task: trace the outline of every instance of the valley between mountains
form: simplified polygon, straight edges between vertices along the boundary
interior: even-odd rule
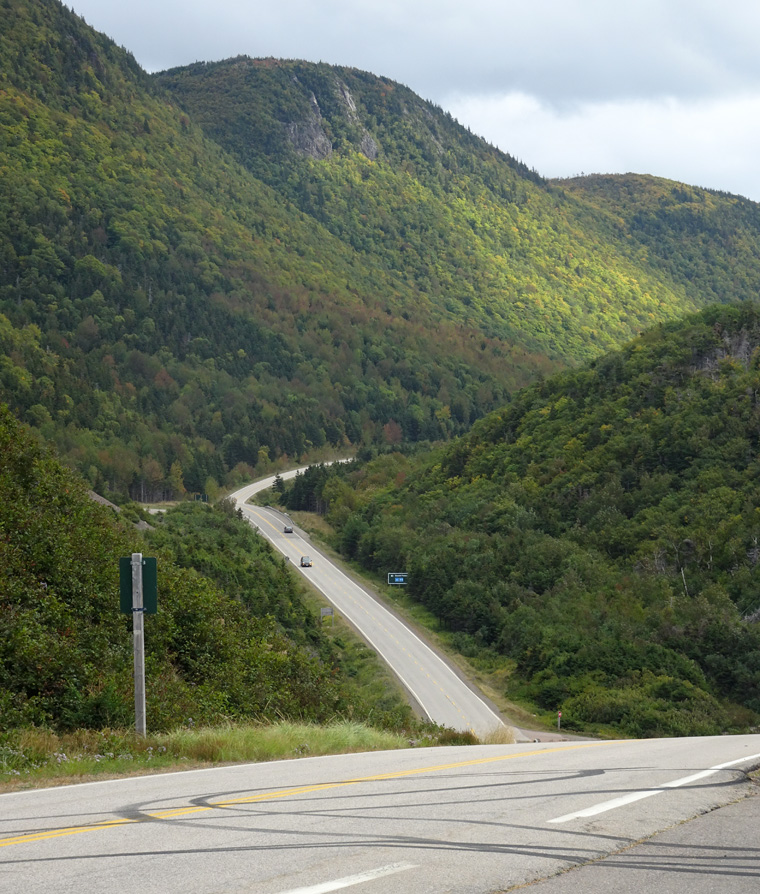
[[[204,729],[351,724],[413,743],[472,742],[485,723],[446,715],[443,729],[417,717],[366,643],[327,628],[292,568],[243,520],[228,495],[267,475],[274,486],[262,499],[278,512],[307,513],[326,546],[376,582],[395,570],[408,574],[408,610],[470,664],[495,694],[550,731],[560,711],[568,733],[602,739],[752,734],[760,725],[760,476],[760,205],[741,197],[641,174],[597,175],[554,182],[484,141],[389,75],[301,60],[237,57],[148,74],[128,52],[56,0],[0,0],[0,765],[4,777],[33,775],[75,746],[85,755],[148,754],[133,737],[131,621],[118,613],[118,559],[137,551],[159,558],[159,613],[147,621],[148,711],[156,734]]]

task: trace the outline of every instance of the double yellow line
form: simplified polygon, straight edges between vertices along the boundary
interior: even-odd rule
[[[290,788],[211,803],[205,806],[189,806],[150,813],[136,819],[120,818],[83,825],[22,834],[12,837],[0,839],[0,847],[32,843],[156,820],[169,820],[178,817],[231,807],[237,805],[262,802],[377,781],[394,779],[510,760],[525,757],[533,757],[559,752],[612,744],[614,742],[590,742],[502,755],[466,761],[438,765],[350,779],[342,781]]]

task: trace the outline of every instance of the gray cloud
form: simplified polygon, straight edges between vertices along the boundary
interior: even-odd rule
[[[460,121],[543,173],[577,170],[638,171],[656,173],[760,198],[751,156],[757,155],[757,132],[738,117],[760,90],[760,61],[755,40],[760,30],[760,5],[748,0],[642,0],[634,4],[616,4],[608,0],[418,0],[284,0],[275,3],[238,0],[134,0],[128,4],[88,0],[70,0],[89,23],[132,51],[140,64],[153,71],[201,60],[211,61],[241,54],[303,59],[357,67],[401,82],[453,112]],[[534,105],[534,113],[515,115],[519,98]],[[724,129],[724,139],[702,139],[702,130]],[[663,112],[669,104],[680,111],[674,116]],[[585,162],[576,159],[575,151],[588,153]]]
[[[131,49],[142,64],[151,70],[240,54],[306,59],[358,67],[399,80],[431,99],[456,92],[493,94],[519,90],[556,104],[583,99],[632,98],[656,95],[716,95],[760,83],[760,69],[755,42],[760,24],[760,7],[755,4],[706,0],[643,0],[622,6],[605,0],[535,0],[531,4],[493,0],[328,0],[283,0],[277,3],[249,3],[242,0],[150,0],[135,0],[128,4],[105,4],[100,0],[75,0],[74,8],[91,23]]]
[[[755,171],[760,135],[760,92],[729,99],[686,101],[669,98],[582,104],[570,112],[561,112],[529,95],[515,93],[500,97],[452,98],[447,107],[457,118],[496,145],[550,177],[567,177],[587,173],[644,173],[760,199],[760,175]]]

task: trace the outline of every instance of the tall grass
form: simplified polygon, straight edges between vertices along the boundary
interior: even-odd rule
[[[416,731],[413,736],[380,730],[354,722],[340,720],[325,726],[284,722],[272,724],[231,725],[208,728],[180,728],[170,732],[139,737],[133,731],[113,730],[82,730],[60,734],[47,730],[29,728],[0,735],[0,792],[84,781],[94,778],[106,778],[230,763],[261,762],[300,757],[442,745],[478,745],[478,739],[470,733],[460,733],[431,725],[422,733]]]
[[[500,724],[487,733],[480,736],[480,744],[494,745],[515,744],[515,737],[512,728]]]
[[[395,749],[409,747],[409,741],[403,736],[370,728],[358,723],[340,721],[328,726],[321,726],[283,722],[272,725],[217,727],[197,730],[179,729],[159,737],[170,753],[192,760],[210,762],[224,762],[267,761],[297,756],[348,753],[362,751]]]

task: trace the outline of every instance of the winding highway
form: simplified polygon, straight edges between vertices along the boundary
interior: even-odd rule
[[[307,758],[138,777],[0,795],[0,893],[22,894],[307,894],[503,894],[533,884],[536,894],[638,894],[645,890],[685,894],[749,894],[760,889],[760,787],[748,774],[760,767],[760,734],[703,738],[626,741],[570,741],[414,749]],[[302,571],[380,652],[387,647],[419,704],[439,722],[485,730],[495,722],[489,708],[414,636],[396,627],[370,596],[330,566],[326,558],[297,534],[284,534],[284,520],[274,512],[244,505],[253,488],[271,486],[271,479],[239,490],[234,496],[245,515],[293,562],[308,552],[316,562]]]
[[[285,521],[282,514],[272,509],[251,505],[246,502],[256,492],[272,487],[275,477],[269,477],[246,486],[230,495],[244,516],[318,589],[340,615],[347,620],[385,661],[401,682],[415,705],[422,714],[440,725],[461,730],[471,730],[481,737],[504,725],[500,717],[471,686],[458,675],[455,670],[424,642],[395,615],[375,599],[373,595],[349,578],[342,570],[296,531],[284,533]],[[300,567],[300,558],[307,555],[314,561],[311,567]],[[283,479],[294,477],[300,469],[280,474]]]

